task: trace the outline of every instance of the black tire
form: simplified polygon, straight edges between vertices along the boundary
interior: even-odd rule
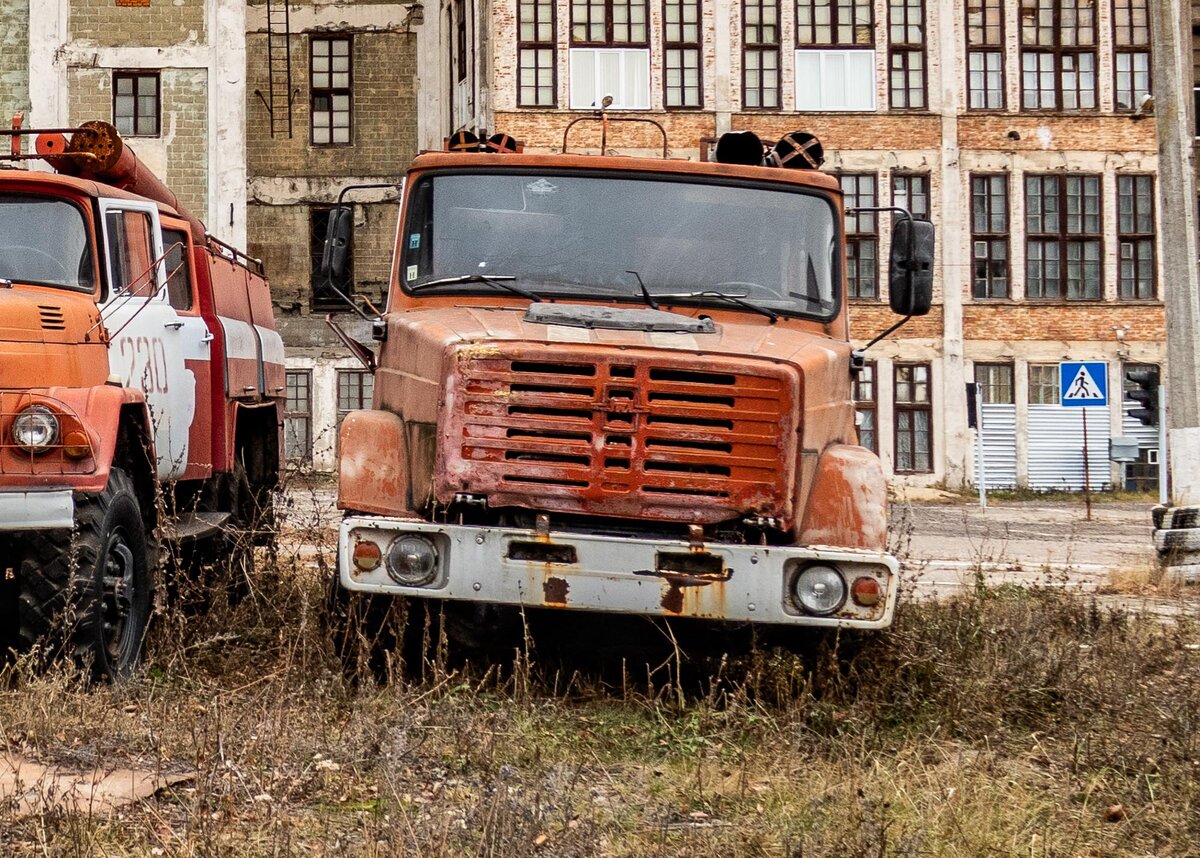
[[[347,679],[354,684],[364,680],[385,683],[402,676],[419,677],[425,661],[423,654],[435,645],[439,632],[438,617],[429,610],[426,600],[410,600],[403,597],[349,591],[340,586],[336,574],[329,580],[324,617],[326,630]]]
[[[105,491],[77,499],[74,532],[39,532],[30,539],[19,571],[18,636],[23,648],[39,647],[46,655],[66,655],[95,679],[123,680],[132,674],[140,661],[152,604],[153,582],[149,546],[139,503],[132,481],[121,469],[113,467]]]

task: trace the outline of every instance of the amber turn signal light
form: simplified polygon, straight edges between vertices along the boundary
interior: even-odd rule
[[[63,452],[66,457],[73,459],[82,459],[88,457],[91,453],[91,447],[87,436],[84,432],[77,430],[67,432],[63,440]]]
[[[877,605],[881,597],[881,587],[876,579],[866,576],[855,579],[851,587],[851,596],[854,602],[860,606],[869,607]]]
[[[378,568],[382,561],[382,550],[379,545],[369,540],[361,540],[355,544],[352,554],[352,562],[357,569],[364,572],[368,572]]]

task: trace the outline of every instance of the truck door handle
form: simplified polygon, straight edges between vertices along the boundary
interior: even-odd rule
[[[206,331],[205,335],[202,337],[201,342],[206,344],[212,342],[214,338],[214,336],[211,331]]]
[[[168,328],[176,330],[180,329],[183,326],[184,322],[180,321],[170,322],[164,323],[164,328]]]

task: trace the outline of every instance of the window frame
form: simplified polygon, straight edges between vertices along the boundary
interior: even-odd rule
[[[935,472],[934,451],[933,398],[933,380],[932,367],[929,362],[895,362],[893,366],[893,469],[895,474],[930,474]],[[915,415],[924,412],[927,416],[926,446],[924,450],[928,463],[928,468],[918,468],[917,431],[913,422],[908,430],[901,430],[901,414]],[[917,380],[915,370],[924,370],[925,401],[901,400],[899,395],[900,375],[903,370],[914,370],[914,375],[907,383],[915,390],[921,382]],[[909,434],[911,443],[911,467],[901,467],[900,440],[902,434]]]
[[[893,111],[924,112],[929,111],[928,84],[928,59],[926,48],[927,13],[925,0],[888,0],[888,91],[889,109]],[[920,73],[919,104],[913,104],[913,94],[911,61],[915,56],[920,58]],[[920,42],[902,41],[895,38],[895,30],[897,26],[903,27],[906,37],[914,26],[920,31],[921,38]],[[905,83],[901,90],[904,104],[897,104],[896,75],[902,73]],[[903,11],[904,22],[898,26],[893,19],[898,8]],[[915,9],[918,16],[917,24],[913,24],[908,16]],[[897,68],[897,60],[902,60],[901,68]]]
[[[989,405],[1015,405],[1016,401],[1015,392],[1015,367],[1013,362],[993,361],[978,361],[973,363],[973,376],[975,383],[979,385],[983,395],[982,404]],[[1007,384],[997,383],[995,376],[997,371],[1007,374]],[[1007,400],[999,400],[995,398],[997,390],[1007,390]]]
[[[891,197],[893,206],[900,205],[899,199],[900,191],[897,185],[908,185],[903,194],[904,200],[909,203],[915,198],[924,198],[924,213],[916,211],[910,204],[907,208],[914,220],[932,221],[932,195],[931,174],[927,172],[898,170],[891,173]],[[912,188],[913,182],[924,185],[923,192],[915,194]]]
[[[741,0],[742,26],[741,107],[743,111],[778,111],[782,109],[782,36],[780,0]],[[757,70],[759,74],[759,85],[753,88],[748,85],[748,57],[752,54],[758,54],[760,62]],[[773,56],[775,83],[769,89],[763,82],[765,67],[761,60],[768,56]],[[762,33],[767,27],[774,27],[775,37],[773,41],[752,41],[748,36],[753,26]],[[747,10],[752,7],[758,8],[760,15],[759,24],[749,25],[747,18]],[[762,23],[762,13],[769,9],[774,9],[773,24]],[[749,105],[748,94],[753,91],[758,93],[758,104]],[[767,104],[764,98],[769,93],[773,93],[773,103]]]
[[[1063,0],[1022,0],[1018,13],[1019,56],[1021,77],[1020,111],[1024,112],[1047,113],[1093,113],[1099,110],[1099,80],[1101,75],[1099,41],[1099,18],[1097,8],[1093,6],[1090,42],[1082,43],[1078,41],[1081,30],[1077,25],[1074,31],[1075,43],[1064,43],[1063,12]],[[1025,59],[1027,55],[1049,56],[1052,60],[1054,87],[1054,105],[1041,106],[1041,87],[1036,88],[1038,106],[1026,106],[1026,66]],[[1080,75],[1079,58],[1090,53],[1092,64],[1091,106],[1066,107],[1064,79],[1065,74],[1064,59],[1073,56],[1076,62],[1075,74],[1077,80]],[[1052,44],[1037,42],[1039,25],[1028,28],[1025,9],[1032,8],[1036,16],[1043,1],[1052,4],[1052,23],[1049,29],[1053,36]],[[1025,39],[1030,28],[1035,32],[1033,42]],[[1078,96],[1087,91],[1076,86],[1074,91]],[[1039,79],[1044,73],[1040,66],[1036,73]]]
[[[149,69],[122,69],[112,71],[112,123],[118,130],[122,137],[160,138],[162,134],[162,104],[161,71]],[[142,115],[139,110],[140,99],[144,97],[138,94],[139,81],[144,78],[152,78],[154,82],[154,133],[138,133],[138,122]],[[131,80],[133,88],[134,111],[131,117],[132,125],[127,133],[121,126],[121,118],[118,113],[117,104],[119,84],[121,80]]]
[[[1027,405],[1060,405],[1061,386],[1059,376],[1059,365],[1054,363],[1028,363],[1027,368],[1027,388],[1026,401]],[[1050,402],[1036,401],[1034,396],[1042,396],[1040,392],[1048,391],[1052,394]],[[1049,377],[1048,383],[1043,379],[1035,379],[1035,374],[1042,374],[1043,373]]]
[[[1146,56],[1145,80],[1147,94],[1153,92],[1153,68],[1149,30],[1149,0],[1113,0],[1111,19],[1113,50],[1113,80],[1114,112],[1123,113],[1136,112],[1140,106],[1136,84],[1137,73],[1132,64],[1137,56]],[[1138,11],[1138,5],[1145,16],[1145,39],[1137,41],[1134,18]],[[1129,106],[1120,106],[1122,74],[1128,74],[1130,79]],[[1127,73],[1119,70],[1119,61],[1122,56],[1128,57],[1131,65]],[[1128,14],[1128,25],[1118,24],[1118,13],[1123,10]],[[1128,27],[1127,41],[1122,38],[1122,27]]]
[[[1035,302],[1099,302],[1104,300],[1105,288],[1105,264],[1103,178],[1100,174],[1076,172],[1058,172],[1054,173],[1026,173],[1024,190],[1025,218],[1025,250],[1026,260],[1025,279],[1026,299]],[[1096,261],[1097,281],[1094,296],[1071,297],[1069,293],[1069,271],[1068,246],[1072,243],[1095,242],[1097,249]],[[1047,243],[1054,240],[1058,246],[1058,294],[1050,296],[1030,294],[1034,278],[1030,277],[1031,245],[1034,241]],[[1096,183],[1096,214],[1097,232],[1069,232],[1068,183],[1072,178],[1084,183],[1090,180]],[[1033,231],[1030,224],[1031,211],[1029,185],[1031,179],[1042,183],[1044,197],[1045,180],[1056,180],[1058,228],[1056,232]],[[1080,200],[1089,196],[1081,183]],[[1081,225],[1086,222],[1086,211],[1080,210]],[[1045,216],[1040,211],[1038,217]]]
[[[570,3],[569,16],[569,45],[573,48],[640,48],[649,49],[651,38],[650,0],[580,0],[574,0]],[[618,6],[628,7],[631,13],[634,6],[640,6],[643,12],[642,24],[646,38],[639,40],[617,41],[614,37],[615,20],[614,9]],[[577,23],[575,15],[577,9],[587,9],[587,20],[582,24],[589,32],[595,24],[592,18],[592,10],[603,6],[604,36],[603,40],[577,39],[575,33]],[[630,27],[634,26],[631,15],[626,25]]]
[[[323,284],[317,282],[320,275],[320,261],[323,251],[329,216],[336,208],[328,205],[309,205],[308,210],[310,237],[310,262],[309,305],[314,310],[334,310],[343,311],[347,309],[343,300],[331,291],[326,295],[322,295]],[[350,236],[347,247],[346,268],[343,276],[345,283],[334,284],[348,296],[353,296],[355,283],[353,261],[354,231],[352,214]],[[316,222],[318,215],[324,215],[324,228],[318,228]]]
[[[341,426],[346,416],[352,412],[371,408],[373,399],[374,377],[372,373],[365,369],[338,368],[335,372],[335,397],[336,427],[339,437]],[[359,405],[343,409],[343,381],[350,377],[357,377],[356,396]]]
[[[1117,257],[1117,301],[1158,301],[1157,258],[1157,232],[1156,183],[1154,174],[1134,173],[1118,173],[1116,177],[1117,190],[1116,225]],[[1145,243],[1149,250],[1149,295],[1125,295],[1124,259],[1121,250],[1126,241],[1137,243]],[[1122,200],[1126,197],[1122,193],[1122,185],[1127,181],[1132,183],[1134,187],[1132,198],[1134,202],[1132,217],[1136,228],[1128,231],[1122,229]],[[1138,205],[1138,186],[1142,181],[1149,184],[1149,193],[1145,198],[1149,211],[1143,213]],[[1136,229],[1138,217],[1147,213],[1151,229],[1149,233]],[[1135,254],[1134,265],[1140,261]],[[1135,290],[1139,281],[1135,278],[1134,282]]]
[[[313,423],[313,370],[304,368],[285,369],[284,426],[284,453],[285,461],[301,465],[311,464],[313,457],[314,440],[312,431]],[[305,428],[304,443],[304,451],[300,457],[288,455],[289,427],[290,421],[303,420]],[[293,401],[292,392],[293,388],[292,381],[295,376],[305,378],[305,410],[299,411],[291,408]]]
[[[667,111],[703,110],[705,102],[704,84],[703,21],[703,3],[699,0],[662,0],[662,68],[663,106]],[[685,58],[689,52],[694,52],[696,65],[696,99],[694,103],[687,102],[686,93],[689,89],[683,76],[688,68]],[[678,103],[672,104],[672,88],[669,82],[671,70],[670,55],[676,51],[679,58],[679,83],[677,87],[680,97]],[[696,37],[693,42],[684,38],[684,31],[688,24],[683,13],[686,8],[694,8],[696,16]],[[668,9],[671,5],[679,8],[679,22],[675,24],[668,22]],[[678,28],[679,40],[668,38],[672,27]]]
[[[795,40],[797,49],[815,49],[828,48],[857,49],[875,49],[875,12],[874,3],[869,0],[848,0],[848,6],[844,7],[836,0],[795,0],[794,8],[795,22]],[[845,25],[840,19],[842,11],[849,10],[852,20],[849,26],[854,34],[860,27],[865,27],[870,40],[862,42],[853,39],[849,42],[838,39],[839,32]],[[826,41],[819,40],[816,36],[816,28],[823,25],[815,24],[817,8],[827,9],[830,17],[829,25],[830,39]],[[860,24],[854,21],[854,13],[864,8],[867,13],[867,20],[865,24]],[[807,7],[809,11],[809,20],[814,22],[801,24],[801,7]],[[801,36],[802,28],[807,29],[812,35],[812,41],[802,41]]]
[[[863,434],[860,423],[856,419],[856,428],[860,445],[879,455],[878,394],[878,379],[877,362],[873,360],[863,361],[861,369],[852,379],[851,386],[852,400],[856,413],[870,413],[872,420],[870,431],[871,444],[863,444]],[[870,389],[870,398],[859,398],[865,386]]]
[[[652,81],[654,73],[650,61],[650,50],[639,47],[570,47],[568,55],[569,81],[568,102],[570,110],[598,110],[603,90],[598,89],[585,96],[577,91],[577,77],[574,73],[576,62],[584,62],[585,54],[593,67],[593,81],[598,78],[596,71],[599,67],[600,57],[604,55],[620,55],[618,90],[623,97],[616,99],[609,109],[614,110],[648,111],[652,107]],[[645,99],[637,103],[624,103],[623,95],[626,88],[627,63],[632,56],[644,63],[646,88],[637,94]]]
[[[1009,300],[1012,296],[1011,190],[1008,173],[1000,172],[968,173],[968,200],[970,213],[972,274],[971,279],[971,294],[974,301]],[[995,218],[994,204],[995,196],[990,189],[997,178],[1003,191],[1004,221],[1004,232],[977,230],[975,205],[977,179],[987,183],[985,217],[990,228]],[[994,279],[992,268],[995,262],[994,253],[995,243],[1004,242],[1004,295],[980,294],[977,267],[980,261],[977,251],[979,242],[986,242],[988,252],[985,260],[988,265],[986,280],[989,292],[994,291]]]
[[[166,274],[166,286],[168,302],[177,311],[193,315],[195,303],[190,237],[185,227],[160,224],[163,246],[163,263]],[[172,270],[170,257],[176,244],[181,244],[182,253],[176,270]],[[182,296],[173,286],[181,282],[186,288],[186,303],[180,300]]]
[[[353,92],[354,82],[354,42],[352,34],[310,34],[309,39],[309,142],[311,146],[323,148],[354,146],[354,119],[355,113]],[[347,82],[345,87],[332,87],[332,77],[335,73],[332,69],[333,43],[344,42],[347,46]],[[330,68],[326,73],[330,78],[330,87],[316,87],[314,63],[317,42],[328,43]],[[345,96],[347,100],[347,141],[334,141],[334,101],[334,96]],[[330,140],[322,142],[316,139],[317,127],[315,120],[318,113],[328,114],[329,124],[327,130]],[[319,97],[329,98],[328,110],[317,111],[316,102]]]
[[[518,0],[516,29],[517,37],[517,108],[555,108],[558,104],[557,9],[557,3],[552,0]],[[534,19],[531,23],[536,37],[543,24],[537,17],[540,7],[548,7],[550,11],[549,30],[549,40],[538,39],[528,40],[522,38],[523,23],[521,19],[522,9],[532,7]],[[543,87],[538,81],[539,74],[544,70],[540,60],[540,52],[549,50],[550,88],[550,102],[541,102],[536,95]],[[528,68],[525,61],[526,52],[532,52],[535,59],[533,67],[535,82],[532,88],[535,95],[534,101],[526,100],[525,95],[529,88],[523,84],[523,73]]]
[[[846,256],[846,296],[847,300],[876,302],[882,300],[882,291],[880,287],[880,264],[879,253],[880,243],[879,212],[864,212],[859,214],[847,214],[845,230]],[[839,173],[837,177],[843,192],[846,210],[856,207],[874,207],[879,205],[879,175],[875,173]],[[859,247],[869,244],[873,246],[873,295],[859,295],[859,285],[861,281]],[[860,185],[863,180],[869,178],[873,184],[869,204],[864,206]],[[854,182],[854,191],[848,191],[845,182],[848,178]],[[864,221],[870,224],[870,229],[861,228]],[[850,248],[855,248],[853,258]]]
[[[1005,37],[1006,27],[1005,3],[1001,0],[967,0],[965,11],[966,69],[966,110],[972,112],[1005,111],[1007,102]],[[971,61],[976,55],[983,59],[983,105],[976,107],[971,104],[973,94]],[[993,91],[987,87],[987,60],[988,56],[998,58],[999,88],[999,104],[989,104],[989,97]],[[999,9],[997,38],[993,40],[988,37],[989,26],[986,21],[989,8]],[[971,16],[974,9],[983,17],[979,27],[982,31],[981,39],[975,40],[972,35]]]

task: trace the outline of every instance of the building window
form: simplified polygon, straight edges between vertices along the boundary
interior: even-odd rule
[[[867,0],[800,0],[796,4],[796,41],[795,68],[797,109],[817,111],[873,111],[875,107],[875,72],[873,4]]]
[[[747,109],[777,109],[780,105],[780,36],[778,0],[743,0],[743,107]]]
[[[312,373],[308,370],[289,371],[285,373],[286,394],[284,427],[285,455],[288,461],[300,463],[310,462],[312,458]]]
[[[314,145],[345,145],[351,143],[352,114],[352,62],[351,41],[350,37],[323,38],[311,37],[310,43],[311,141]]]
[[[930,180],[928,174],[892,174],[892,204],[907,209],[914,218],[920,220],[931,220],[930,213]]]
[[[551,0],[519,0],[518,58],[518,107],[552,107],[556,105],[555,14],[556,4]]]
[[[374,376],[369,372],[358,370],[338,370],[337,375],[337,424],[339,432],[344,418],[352,411],[370,408],[372,404]]]
[[[1117,111],[1132,111],[1138,109],[1144,96],[1150,93],[1150,32],[1148,6],[1147,0],[1115,0],[1113,9],[1115,92],[1115,106]]]
[[[156,137],[160,135],[161,119],[160,72],[140,72],[113,72],[113,124],[122,136]]]
[[[600,106],[605,96],[613,96],[612,107],[616,109],[650,109],[650,75],[648,41],[648,8],[645,0],[573,0],[571,8],[572,34],[571,39],[574,46],[570,53],[570,108],[585,109]]]
[[[1011,404],[1015,403],[1013,377],[1013,364],[998,364],[976,363],[974,367],[975,381],[982,387],[983,399],[983,404]]]
[[[1155,299],[1155,235],[1154,178],[1147,175],[1118,175],[1118,293],[1121,299]]]
[[[890,28],[890,105],[892,109],[924,109],[926,105],[925,62],[925,41],[924,0],[889,0]]]
[[[850,298],[878,299],[878,218],[875,212],[848,213],[850,209],[857,207],[874,207],[878,205],[876,176],[872,174],[846,174],[839,177],[846,209],[847,278]]]
[[[878,453],[877,418],[876,364],[872,361],[866,361],[852,383],[853,398],[855,405],[860,445]]]
[[[930,368],[928,364],[896,364],[894,368],[895,436],[895,473],[932,473],[932,413],[930,393]]]
[[[667,108],[698,108],[702,106],[701,41],[700,0],[664,0],[664,32],[663,43],[665,72],[664,77],[664,103]]]
[[[330,216],[332,209],[322,208],[312,208],[310,212],[310,244],[312,305],[314,309],[347,309],[345,302],[331,287],[335,287],[345,295],[351,295],[353,288],[352,258],[353,238],[348,248],[346,269],[339,278],[325,277],[321,271],[321,267]]]
[[[968,82],[968,109],[1000,110],[1004,108],[1004,4],[999,0],[967,0],[967,30],[968,52],[967,62]]]
[[[1029,404],[1046,405],[1059,405],[1060,384],[1058,364],[1029,364],[1029,390],[1028,394]]]
[[[1026,279],[1027,297],[1038,299],[1100,300],[1103,292],[1102,271],[1100,177],[1087,175],[1026,175],[1025,182],[1026,227]]]
[[[1071,111],[1096,109],[1096,14],[1094,0],[1021,0],[1022,77],[1022,105],[1024,109]]]
[[[1005,174],[987,175],[974,174],[970,177],[973,274],[973,297],[977,299],[1009,298],[1008,178]]]

